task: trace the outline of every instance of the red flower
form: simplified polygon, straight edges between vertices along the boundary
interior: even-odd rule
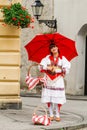
[[[34,27],[35,26],[31,26],[32,30]]]
[[[26,18],[30,18],[31,17],[27,15]]]
[[[14,16],[12,19],[12,20],[16,21],[17,20]]]
[[[22,10],[26,10],[26,8],[22,6]]]
[[[1,25],[6,26],[6,24],[4,23]]]
[[[34,22],[34,18],[33,19],[32,17],[31,22]]]
[[[18,22],[18,26],[20,26],[20,22]]]
[[[10,9],[12,7],[10,6],[7,8]]]
[[[32,27],[29,23],[27,26],[28,28],[32,28],[33,29],[34,28],[33,24]]]
[[[21,18],[21,20],[24,20],[24,18]]]
[[[28,24],[27,26],[29,29],[30,25],[30,24]]]

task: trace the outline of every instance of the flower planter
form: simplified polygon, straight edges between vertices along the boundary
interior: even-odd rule
[[[31,14],[29,14],[28,10],[19,3],[13,3],[15,4],[11,4],[11,6],[7,7],[6,6],[2,8],[1,12],[3,13],[3,19],[4,17],[3,22],[4,20],[5,24],[9,25],[13,25],[18,27],[19,28],[26,28],[30,27],[30,25],[33,21],[32,16],[31,18]],[[2,16],[2,14],[0,15]],[[2,17],[0,18],[2,19]]]
[[[16,37],[20,37],[20,28],[19,30],[16,26],[8,25],[4,25],[4,23],[2,22],[0,22],[0,36],[7,36]]]

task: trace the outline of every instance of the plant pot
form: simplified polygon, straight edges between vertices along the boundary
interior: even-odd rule
[[[20,33],[21,29],[15,26],[11,25],[4,25],[4,22],[0,22],[0,36],[5,36],[16,37],[20,37]]]

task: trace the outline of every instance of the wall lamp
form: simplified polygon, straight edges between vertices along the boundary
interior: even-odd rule
[[[39,24],[43,23],[49,27],[50,28],[54,28],[56,32],[57,30],[57,20],[56,19],[54,20],[39,20],[39,18],[42,14],[44,6],[41,2],[40,0],[35,0],[35,2],[31,5],[33,13],[33,14],[36,18],[38,20]]]

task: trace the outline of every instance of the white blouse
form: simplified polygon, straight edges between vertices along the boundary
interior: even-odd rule
[[[71,67],[71,64],[63,55],[62,58],[59,58],[58,61],[57,65],[62,67],[62,69],[65,69],[66,73],[67,74],[68,74]],[[47,65],[51,64],[51,62],[49,56],[51,55],[47,55],[46,57],[41,60],[40,65],[44,66],[42,68],[45,70],[47,70]],[[59,73],[59,70],[56,70],[56,73]],[[41,68],[40,69],[41,71]]]

